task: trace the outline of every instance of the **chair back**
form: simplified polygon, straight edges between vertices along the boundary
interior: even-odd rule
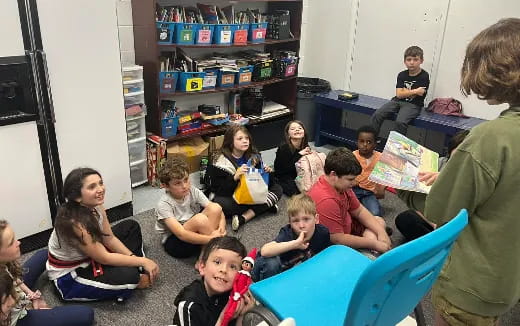
[[[391,250],[377,258],[361,275],[354,289],[344,322],[344,326],[358,326],[362,325],[379,326],[395,325],[410,313],[432,286],[439,274],[453,244],[468,222],[468,212],[463,208],[456,217],[443,226],[424,236]]]

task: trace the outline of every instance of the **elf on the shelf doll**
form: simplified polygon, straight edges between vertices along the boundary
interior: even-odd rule
[[[257,248],[253,248],[246,257],[243,258],[241,265],[241,269],[236,275],[233,282],[233,287],[230,293],[230,295],[226,310],[225,309],[224,315],[221,326],[227,326],[229,322],[233,316],[237,308],[239,301],[248,290],[250,285],[253,283],[251,277],[250,273],[253,268],[257,252]]]

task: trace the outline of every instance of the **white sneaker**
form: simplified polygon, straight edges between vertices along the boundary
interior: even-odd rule
[[[237,232],[240,226],[239,216],[237,215],[233,215],[232,220],[232,230],[236,232],[236,230]]]

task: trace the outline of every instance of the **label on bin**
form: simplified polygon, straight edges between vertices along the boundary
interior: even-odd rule
[[[285,77],[291,76],[295,74],[296,69],[296,65],[295,64],[291,64],[286,67],[285,73]]]
[[[221,43],[231,43],[231,39],[232,33],[230,30],[225,30],[227,31],[221,31],[221,35],[220,39]]]
[[[200,43],[210,43],[211,41],[211,30],[199,30],[198,33],[198,37],[197,42]]]
[[[175,79],[171,78],[163,78],[161,87],[162,91],[166,92],[170,92],[173,91],[175,83]]]
[[[247,43],[247,30],[236,30],[234,36],[234,43],[237,44],[243,44]]]
[[[190,42],[192,39],[192,34],[193,36],[192,30],[186,29],[185,30],[181,30],[181,40],[184,42]]]
[[[244,72],[246,73],[241,73],[239,79],[239,83],[242,83],[251,82],[252,73],[250,72]]]
[[[261,39],[265,39],[266,31],[266,29],[264,28],[257,28],[259,29],[254,29],[252,35],[254,40]]]
[[[201,78],[188,78],[186,82],[186,91],[197,91],[202,89],[203,81],[203,79]]]

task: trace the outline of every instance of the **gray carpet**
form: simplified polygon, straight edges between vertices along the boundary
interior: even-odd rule
[[[146,253],[148,257],[158,262],[161,271],[159,280],[149,289],[136,291],[133,297],[121,305],[111,301],[88,303],[95,309],[97,325],[169,325],[173,318],[174,310],[173,301],[180,289],[199,276],[194,268],[195,259],[175,259],[167,255],[160,244],[159,238],[154,230],[155,218],[152,209],[132,217],[139,222],[142,228]],[[277,234],[280,227],[287,223],[288,219],[285,209],[286,198],[284,197],[279,204],[280,210],[278,215],[271,214],[254,219],[245,225],[238,234],[248,250],[253,247],[259,248],[267,242],[272,241]],[[395,195],[387,193],[386,198],[382,200],[382,205],[385,211],[385,218],[388,225],[394,227],[394,218],[400,212],[407,209]],[[48,303],[53,306],[66,304],[59,300],[53,286],[45,277],[41,277],[38,284]],[[505,315],[500,326],[520,325],[520,310],[517,306],[513,311]],[[423,306],[426,316],[428,325],[432,325],[431,307],[428,296],[424,301]],[[391,240],[396,244],[402,242],[402,236],[396,230]],[[233,234],[229,230],[227,234]]]

